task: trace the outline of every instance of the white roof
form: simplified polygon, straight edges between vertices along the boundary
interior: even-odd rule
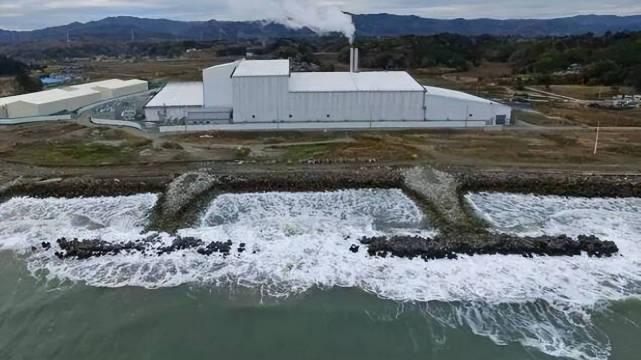
[[[496,103],[492,101],[462,92],[448,89],[428,86],[423,87],[426,89],[428,95],[445,97],[452,98],[469,101],[480,102],[488,104],[489,103]]]
[[[204,70],[208,70],[220,68],[232,66],[236,66],[236,67],[244,60],[240,60],[233,62],[229,63],[225,63],[212,66],[204,69]]]
[[[290,72],[289,69],[289,60],[245,60],[239,63],[232,77],[270,76],[288,76]]]
[[[400,71],[382,71],[380,72],[360,72],[356,73],[344,72],[309,72],[291,73],[289,83],[289,90],[293,92],[343,92],[366,91],[423,91],[423,87],[406,72]]]
[[[16,102],[24,102],[34,104],[42,104],[65,100],[81,96],[100,94],[97,91],[89,89],[85,89],[73,87],[64,87],[66,88],[55,89],[20,95],[2,98],[0,100],[0,105],[8,104]]]
[[[140,80],[135,79],[129,80],[112,79],[108,80],[76,85],[73,87],[84,88],[94,88],[99,87],[109,89],[117,89],[129,86],[142,84],[147,82]]]
[[[80,96],[98,94],[100,93],[93,88],[102,87],[112,89],[146,83],[145,81],[139,80],[129,80],[125,81],[116,79],[102,81],[76,85],[48,90],[26,94],[2,98],[0,98],[0,105],[23,101],[24,102],[35,104],[41,104],[68,99]]]
[[[177,83],[170,83],[165,86],[152,100],[147,103],[146,107],[182,106],[203,106],[204,102],[203,95],[203,82],[179,82]]]

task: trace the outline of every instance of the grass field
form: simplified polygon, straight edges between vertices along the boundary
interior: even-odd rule
[[[582,104],[562,103],[557,104],[544,104],[536,105],[535,109],[550,117],[558,117],[563,118],[566,123],[576,125],[601,126],[616,127],[636,127],[641,126],[641,108],[634,109],[616,110],[594,108],[588,107]]]
[[[624,94],[633,94],[633,89],[626,87],[595,86],[575,85],[550,85],[549,89],[544,86],[534,86],[534,87],[543,91],[551,92],[557,94],[583,100],[589,100],[608,99],[615,95]]]
[[[88,128],[69,123],[26,124],[18,127],[0,126],[0,159],[34,165],[97,166],[109,164],[153,164],[162,173],[163,163],[186,163],[208,161],[237,162],[259,162],[276,166],[308,161],[326,163],[376,163],[392,165],[407,165],[427,163],[439,166],[463,166],[488,168],[533,167],[588,170],[599,169],[619,169],[641,171],[641,131],[601,129],[598,154],[594,155],[595,130],[586,128],[547,130],[517,128],[500,131],[468,130],[426,130],[351,132],[205,133],[160,137],[152,140],[119,130],[103,128]]]

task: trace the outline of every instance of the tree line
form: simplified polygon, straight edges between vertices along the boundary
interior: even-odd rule
[[[360,65],[365,68],[393,70],[438,67],[450,68],[454,71],[465,71],[485,61],[509,63],[515,79],[522,83],[535,84],[551,84],[622,85],[634,86],[641,91],[641,32],[618,32],[596,36],[590,33],[577,36],[530,38],[511,36],[467,36],[447,33],[427,36],[410,36],[358,38],[355,44],[360,50]],[[327,57],[319,57],[318,53],[338,53],[338,62],[349,63],[349,45],[343,36],[323,36],[314,38],[301,38],[266,40],[257,39],[208,41],[102,42],[92,42],[65,44],[28,43],[7,48],[0,47],[0,53],[5,53],[23,61],[36,61],[103,56],[126,57],[183,57],[188,49],[210,49],[218,56],[241,57],[250,52],[261,57],[288,58],[317,65],[320,70],[332,70],[334,64],[328,62]],[[25,65],[2,55],[0,59],[0,70],[16,74],[24,71]]]

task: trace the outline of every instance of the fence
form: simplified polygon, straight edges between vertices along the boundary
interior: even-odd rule
[[[7,119],[0,119],[0,125],[11,125],[27,123],[52,121],[71,120],[73,115],[69,114],[63,115],[42,116],[34,117],[15,118]]]

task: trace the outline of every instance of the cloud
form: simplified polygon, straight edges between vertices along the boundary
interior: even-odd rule
[[[206,20],[210,19],[231,20],[248,20],[265,19],[270,12],[279,11],[278,7],[265,7],[264,3],[272,3],[276,0],[91,0],[0,0],[0,29],[32,29],[65,24],[75,21],[87,21],[100,19],[109,16],[124,15],[185,20]],[[291,3],[300,4],[317,9],[334,8],[356,13],[375,13],[386,12],[400,14],[411,14],[425,17],[442,18],[475,18],[486,17],[503,19],[508,18],[549,18],[593,13],[622,15],[641,14],[641,3],[637,0],[567,0],[563,2],[556,0],[495,0],[491,2],[484,0],[452,0],[448,1],[428,0],[311,0],[295,1]]]
[[[252,13],[256,14],[260,14],[260,19],[271,21],[282,24],[293,29],[300,29],[306,27],[317,33],[322,34],[333,32],[341,32],[352,42],[356,28],[355,27],[350,16],[342,12],[342,8],[334,4],[320,1],[304,0],[264,0],[250,5],[238,1],[230,0],[228,3],[230,12],[238,17],[239,19],[243,19],[243,15]]]
[[[45,1],[42,6],[46,9],[81,9],[104,8],[125,8],[131,6],[142,8],[160,8],[167,7],[155,3],[139,1],[134,4],[130,1],[118,0],[60,0],[56,1]]]

